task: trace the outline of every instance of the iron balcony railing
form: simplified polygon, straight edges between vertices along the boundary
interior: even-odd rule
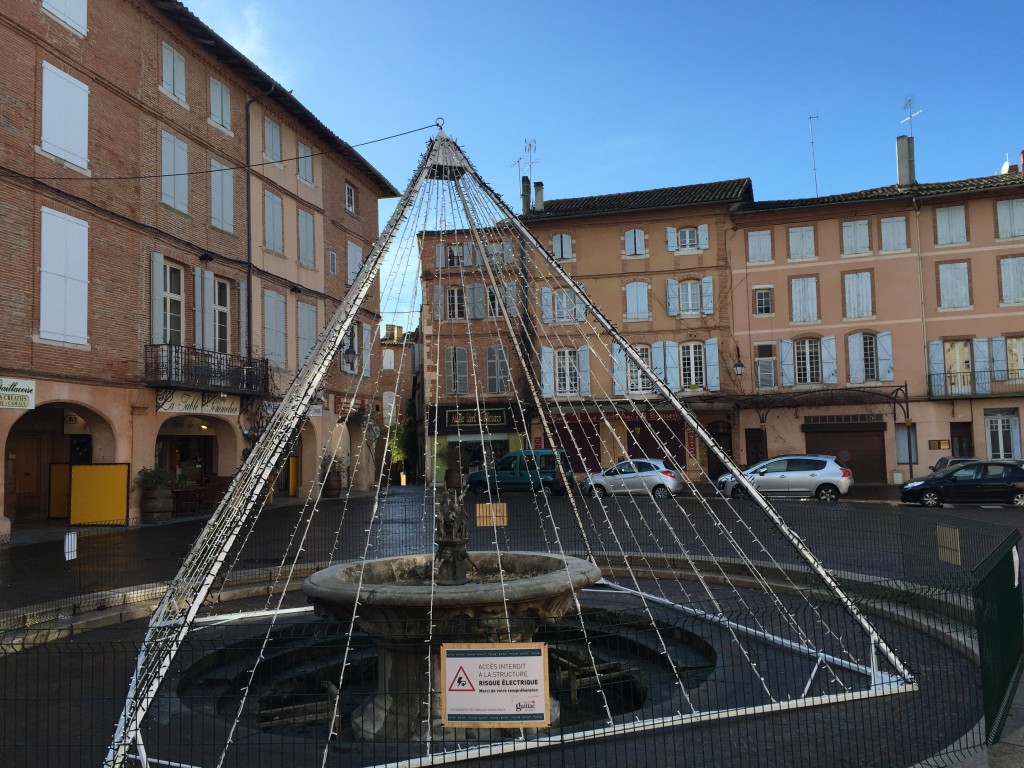
[[[264,358],[248,359],[242,356],[172,345],[147,345],[145,376],[147,384],[151,386],[185,388],[205,391],[264,396],[270,393],[270,381],[269,362]]]
[[[936,398],[982,397],[1016,395],[1024,395],[1024,369],[999,369],[1001,370],[933,373],[928,375],[929,397]]]

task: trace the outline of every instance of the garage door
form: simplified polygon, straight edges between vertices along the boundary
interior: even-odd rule
[[[833,431],[831,432],[809,432],[805,434],[807,453],[834,455],[851,469],[856,483],[887,483],[884,431]]]

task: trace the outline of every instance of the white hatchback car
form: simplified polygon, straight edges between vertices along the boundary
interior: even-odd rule
[[[685,483],[680,473],[662,459],[635,458],[622,461],[609,468],[588,477],[580,483],[580,491],[587,495],[602,496],[620,494],[649,494],[656,498],[666,498],[679,493],[684,489]]]
[[[848,493],[854,482],[852,471],[834,456],[822,455],[786,455],[765,460],[742,471],[744,475],[765,497],[815,498],[820,501],[831,502]],[[718,477],[717,488],[723,495],[738,498],[745,496],[745,491],[734,476],[730,473]]]

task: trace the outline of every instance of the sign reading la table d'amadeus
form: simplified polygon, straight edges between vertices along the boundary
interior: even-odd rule
[[[544,727],[550,724],[547,648],[545,643],[456,643],[441,645],[442,724],[453,727]]]

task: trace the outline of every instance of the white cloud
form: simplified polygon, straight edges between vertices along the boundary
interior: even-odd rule
[[[259,67],[284,85],[292,71],[286,64],[288,57],[284,51],[276,49],[267,36],[266,30],[274,26],[272,15],[275,9],[259,2],[248,2],[243,4],[225,3],[220,0],[191,0],[188,4],[189,9],[213,30]]]

